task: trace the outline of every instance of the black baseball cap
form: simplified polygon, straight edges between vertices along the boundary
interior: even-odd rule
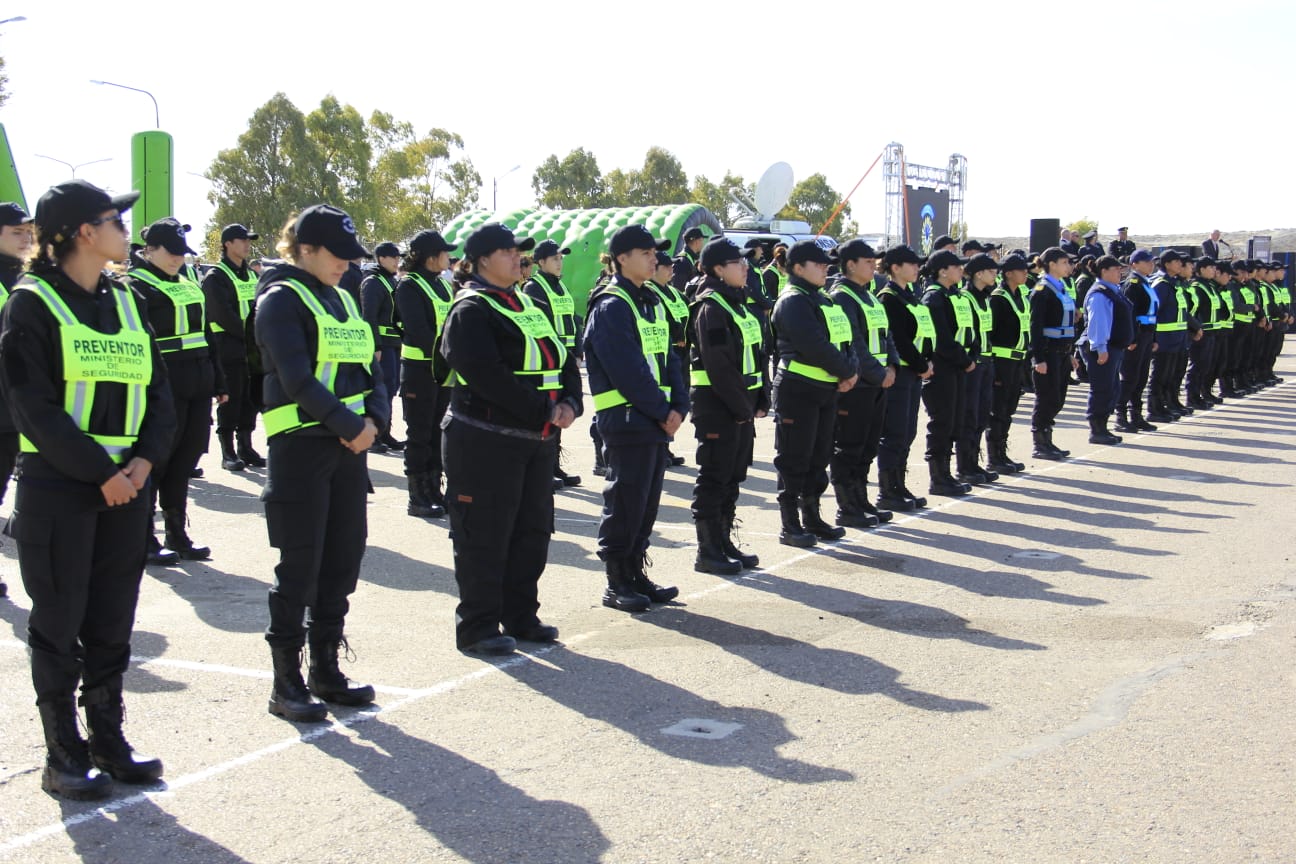
[[[789,249],[787,257],[787,265],[790,269],[793,265],[813,262],[828,265],[836,264],[835,259],[812,238],[795,242]]]
[[[498,222],[491,222],[481,226],[471,233],[464,244],[464,255],[472,261],[498,251],[516,248],[520,251],[525,252],[532,250],[537,242],[532,238],[517,238],[510,227]]]
[[[43,233],[55,240],[70,236],[82,225],[96,218],[103,212],[114,209],[121,213],[127,212],[140,197],[138,190],[115,196],[111,196],[103,190],[83,180],[71,180],[52,187],[38,200],[34,221]]]
[[[957,245],[957,241],[951,236],[947,234],[938,236],[932,243],[932,249],[935,250],[941,249],[946,246],[950,246]]]
[[[1193,262],[1199,269],[1201,268],[1217,266],[1216,260],[1211,256],[1202,256]]]
[[[28,214],[21,206],[13,202],[0,203],[0,227],[8,227],[28,224],[34,222],[33,217]]]
[[[458,250],[458,245],[448,243],[439,232],[431,230],[423,230],[416,234],[408,243],[409,254],[421,260],[447,252]]]
[[[847,262],[862,259],[876,259],[882,257],[880,253],[876,252],[866,241],[857,238],[844,244],[837,249],[837,262],[844,267]]]
[[[962,258],[953,252],[946,249],[935,253],[928,258],[927,263],[927,271],[933,274],[937,273],[941,270],[953,266],[964,266],[968,263],[968,259]]]
[[[1058,247],[1054,246],[1047,249],[1039,256],[1038,260],[1041,267],[1047,268],[1049,264],[1061,260],[1072,260],[1072,256]]]
[[[1192,259],[1188,256],[1174,249],[1165,249],[1158,257],[1158,262],[1164,264],[1172,261],[1176,261],[1190,263]]]
[[[386,241],[377,245],[374,249],[372,254],[374,258],[381,257],[400,257],[402,253],[398,245],[394,242]]]
[[[733,241],[721,236],[717,236],[708,241],[701,251],[700,256],[700,264],[703,270],[708,273],[712,267],[725,265],[731,262],[740,260],[745,257],[744,251],[737,246]]]
[[[243,239],[250,240],[254,240],[259,239],[260,234],[249,232],[245,226],[235,223],[224,227],[221,234],[221,243]]]
[[[1028,271],[1030,268],[1030,264],[1024,255],[1014,253],[1007,256],[999,265],[1000,272],[1006,272],[1014,270]]]
[[[923,259],[913,249],[906,245],[900,245],[887,250],[882,257],[883,268],[904,264],[922,265]]]
[[[540,260],[552,257],[558,255],[566,256],[571,254],[571,248],[560,248],[555,240],[543,240],[535,247],[533,256],[535,260]]]
[[[986,247],[974,239],[966,241],[962,245],[961,250],[964,255],[967,256],[969,252],[982,252],[986,251]]]
[[[682,238],[684,242],[690,242],[697,239],[701,239],[706,236],[700,227],[694,226],[696,227],[689,228],[684,234]]]
[[[174,255],[197,254],[186,244],[185,235],[191,226],[181,223],[172,217],[167,217],[153,223],[142,230],[141,236],[147,247],[160,247]]]
[[[1251,262],[1245,259],[1238,259],[1233,261],[1232,267],[1234,272],[1252,272]]]
[[[673,266],[673,261],[669,255],[662,251],[658,250],[656,253],[656,262],[658,267],[665,266]]]
[[[295,221],[295,233],[299,243],[322,247],[338,258],[350,261],[360,258],[371,257],[369,252],[361,245],[357,237],[354,222],[346,212],[330,205],[318,204],[303,210]]]
[[[980,253],[968,260],[965,266],[964,272],[966,276],[972,276],[980,272],[999,269],[999,265],[988,254]]]
[[[657,240],[643,224],[631,224],[618,229],[612,236],[609,243],[609,252],[613,258],[635,250],[644,249],[659,251],[667,251],[672,244],[669,240]]]

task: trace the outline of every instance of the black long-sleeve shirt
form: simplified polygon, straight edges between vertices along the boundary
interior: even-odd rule
[[[237,288],[220,266],[209,268],[202,281],[202,287],[206,300],[206,309],[208,322],[220,326],[222,331],[214,334],[213,348],[220,358],[228,361],[247,362],[247,342],[250,331],[249,322],[240,319]],[[236,265],[226,257],[221,260],[239,279],[246,280],[252,277],[246,261],[241,265]]]
[[[898,365],[898,357],[893,340],[890,335],[889,328],[882,347],[887,355],[887,361],[885,365],[877,360],[869,350],[869,329],[865,314],[859,302],[881,304],[867,288],[843,278],[830,290],[830,297],[844,311],[851,323],[854,349],[859,377],[854,389],[880,387],[885,380],[888,365]]]
[[[888,316],[888,324],[897,353],[901,361],[915,372],[921,374],[926,372],[931,353],[919,351],[915,343],[917,334],[917,322],[910,307],[921,305],[910,287],[901,285],[890,280],[879,295]]]
[[[745,289],[732,287],[713,277],[706,277],[692,305],[689,324],[690,368],[705,371],[710,383],[705,387],[693,387],[691,391],[692,412],[695,422],[704,423],[709,420],[727,420],[740,423],[752,420],[756,412],[769,409],[768,383],[765,379],[766,360],[762,346],[756,346],[756,374],[760,376],[762,387],[750,390],[742,374],[745,346],[740,328],[732,316],[713,298],[720,297],[738,314],[746,314],[755,318],[759,314],[745,305]]]
[[[824,291],[794,276],[789,284],[790,288],[782,294],[776,303],[772,318],[776,339],[780,367],[794,360],[822,369],[841,381],[856,375],[857,363],[853,347],[848,344],[844,349],[829,340],[829,332],[821,307],[835,305]],[[834,387],[832,383],[817,381],[812,382],[824,387]]]
[[[53,489],[79,489],[81,497],[74,502],[89,508],[104,505],[99,488],[121,470],[104,448],[79,429],[64,407],[65,387],[59,322],[43,300],[31,290],[16,290],[4,306],[0,336],[0,382],[18,430],[34,443],[39,452],[20,454],[20,474],[26,482]],[[115,292],[126,292],[144,326],[148,327],[143,305],[132,292],[101,275],[94,292],[88,292],[57,268],[43,268],[33,273],[52,287],[79,322],[108,335],[121,331]],[[164,361],[156,345],[152,344],[152,375],[146,387],[147,405],[136,443],[130,454],[158,465],[169,454],[177,423]],[[126,395],[123,387],[104,387],[96,395],[91,420],[92,428],[125,429]]]
[[[975,361],[977,349],[965,346],[956,339],[958,328],[953,302],[950,296],[959,292],[957,285],[947,288],[934,281],[923,295],[922,302],[929,310],[936,336],[935,358],[946,364],[963,370]],[[976,324],[974,320],[972,332],[974,335]],[[975,309],[971,313],[975,317]]]
[[[1046,328],[1055,328],[1063,325],[1064,306],[1047,279],[1041,277],[1039,284],[1030,294],[1031,320],[1031,350],[1035,364],[1045,363],[1054,358],[1057,353],[1069,353],[1075,343],[1075,337],[1046,337],[1042,331]]]
[[[379,350],[397,350],[401,343],[401,337],[398,332],[391,332],[398,330],[397,308],[393,296],[396,276],[379,268],[367,274],[360,285],[360,307],[362,316],[370,325],[374,335],[375,343]]]
[[[438,320],[436,308],[423,289],[414,279],[408,275],[396,285],[394,299],[401,323],[403,343],[421,351],[428,361],[414,361],[436,363],[437,342],[442,322]],[[425,281],[447,304],[453,301],[454,289],[437,273],[420,268],[412,272]]]
[[[175,399],[205,398],[224,394],[228,392],[219,358],[209,347],[197,347],[164,354],[170,386]],[[179,275],[171,276],[148,261],[142,261],[127,274],[130,287],[145,304],[148,321],[156,337],[162,339],[176,335],[176,306],[169,297],[153,285],[132,275],[142,269],[161,281],[171,283],[179,282]],[[189,305],[186,312],[187,325],[190,333],[202,328],[208,346],[214,343],[214,335],[206,318],[205,301],[201,304]]]

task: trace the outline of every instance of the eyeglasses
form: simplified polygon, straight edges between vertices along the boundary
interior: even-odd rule
[[[120,215],[108,217],[102,217],[98,219],[92,220],[86,223],[92,226],[97,226],[105,224],[112,224],[125,233],[126,227],[123,219]]]

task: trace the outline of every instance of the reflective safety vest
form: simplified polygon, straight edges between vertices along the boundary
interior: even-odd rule
[[[865,325],[868,331],[868,351],[879,363],[885,366],[888,362],[888,353],[886,349],[886,339],[889,332],[889,323],[885,309],[879,301],[866,291],[867,300],[855,292],[846,282],[837,284],[836,289],[852,299],[859,307],[865,319]]]
[[[853,340],[852,330],[849,319],[843,311],[821,292],[817,292],[825,302],[819,304],[819,309],[824,319],[829,341],[843,351],[849,348]],[[787,371],[821,382],[836,384],[840,379],[826,370],[797,360],[782,360],[779,365]],[[810,297],[810,293],[797,286],[792,286],[791,290]]]
[[[141,268],[128,272],[130,277],[150,285],[167,297],[174,307],[174,335],[155,338],[160,353],[167,354],[207,347],[206,334],[205,297],[198,284],[182,276],[175,282],[162,280],[149,271]],[[191,330],[189,323],[189,309],[198,306],[200,323],[197,329]]]
[[[560,278],[556,280],[557,291],[544,274],[537,273],[530,279],[544,290],[553,319],[554,330],[569,351],[575,348],[576,340],[575,305],[574,299]]]
[[[1061,280],[1066,292],[1074,303],[1077,298],[1077,291],[1074,278],[1069,277],[1068,278]]]
[[[342,289],[334,288],[348,316],[341,321],[325,308],[316,296],[299,281],[290,279],[280,283],[291,288],[314,317],[317,331],[315,365],[315,377],[349,409],[358,416],[364,416],[364,399],[370,391],[341,394],[335,389],[341,364],[359,364],[371,371],[375,347],[372,329],[363,319],[351,295]],[[263,409],[265,430],[268,437],[316,426],[321,424],[294,403]]]
[[[1070,339],[1075,337],[1075,329],[1074,325],[1076,312],[1075,302],[1071,294],[1067,293],[1064,285],[1061,291],[1057,290],[1047,278],[1041,278],[1036,290],[1045,290],[1052,291],[1058,298],[1063,308],[1062,319],[1058,326],[1047,326],[1042,328],[1042,335],[1047,338],[1060,339]]]
[[[474,289],[465,289],[456,296],[454,303],[458,303],[469,297],[476,296],[516,327],[521,334],[524,346],[522,368],[512,370],[515,377],[540,392],[560,390],[562,369],[566,361],[567,349],[553,327],[549,319],[530,297],[519,291],[514,292],[514,296],[522,307],[519,311],[502,304],[485,292]],[[554,348],[557,356],[556,368],[545,369],[544,353],[539,343],[541,339],[548,340]],[[457,371],[452,377],[456,385],[469,383]]]
[[[758,364],[759,351],[763,343],[763,336],[759,320],[745,305],[739,305],[736,310],[721,294],[711,293],[700,303],[708,299],[713,300],[731,316],[740,331],[743,345],[741,371],[746,389],[751,390],[761,389],[763,383],[761,371]],[[709,376],[705,369],[695,368],[690,371],[690,385],[696,387],[705,387],[711,384]]]
[[[1254,291],[1245,283],[1239,283],[1239,292],[1243,301],[1242,307],[1234,309],[1234,317],[1236,321],[1246,324],[1253,323],[1255,319],[1255,309],[1256,297]]]
[[[956,329],[954,335],[954,340],[966,349],[972,348],[976,341],[976,319],[971,300],[964,291],[960,290],[955,293],[946,295],[950,303],[954,313]],[[938,285],[938,290],[944,291]]]
[[[1030,329],[1030,319],[1029,308],[1020,291],[1015,289],[1011,290],[1005,286],[1001,285],[992,291],[992,296],[1000,296],[1007,300],[1017,320],[1018,328],[1018,335],[1015,344],[1011,347],[1005,346],[991,345],[989,352],[992,357],[1013,360],[1022,360],[1026,355],[1026,350]]]
[[[0,305],[2,305],[7,299],[9,295],[8,289],[0,282]]]
[[[408,273],[408,278],[421,288],[433,308],[437,323],[437,338],[440,338],[448,314],[454,298],[440,277],[434,277],[435,288],[419,273]],[[433,359],[416,346],[403,343],[401,350],[402,359],[425,361]]]
[[[380,280],[392,299],[393,315],[392,320],[387,324],[380,323],[377,327],[379,337],[389,339],[399,339],[403,333],[395,320],[395,304],[394,295],[395,285],[388,277],[386,273],[380,270],[375,270],[371,274]]]
[[[238,313],[240,322],[246,322],[255,298],[258,276],[249,269],[249,280],[240,280],[235,273],[225,262],[221,261],[215,266],[227,275],[236,292]],[[219,324],[213,321],[209,326],[214,333],[224,332],[224,328]]]
[[[678,325],[685,325],[689,315],[688,304],[673,285],[660,285],[650,279],[647,284],[659,298],[662,302],[670,318]]]
[[[914,346],[920,354],[929,355],[935,350],[936,336],[934,325],[928,307],[918,302],[910,303],[889,285],[880,292],[879,296],[891,295],[896,297],[905,303],[906,307],[915,320],[916,328],[914,340]],[[901,357],[899,362],[902,367],[910,365]]]
[[[64,409],[81,431],[100,445],[117,464],[123,464],[137,440],[147,407],[147,388],[154,374],[150,335],[141,319],[129,291],[123,288],[112,288],[120,330],[110,335],[80,322],[54,288],[42,279],[31,276],[16,286],[15,290],[28,290],[40,297],[58,324],[64,394]],[[113,428],[92,428],[96,391],[99,386],[123,386],[127,389],[122,426]],[[20,451],[28,453],[38,452],[37,446],[23,434],[20,438]]]
[[[1197,310],[1197,316],[1203,330],[1208,331],[1222,329],[1223,303],[1215,286],[1210,280],[1196,280],[1191,284],[1198,290],[1194,292],[1199,296],[1204,293],[1206,300],[1207,308]]]
[[[764,273],[772,271],[778,277],[777,289],[777,293],[781,293],[787,287],[789,280],[787,273],[780,271],[776,265],[770,264],[762,273],[762,282]]]
[[[614,285],[606,289],[605,294],[618,298],[627,304],[635,318],[641,350],[650,373],[669,402],[672,394],[667,375],[667,356],[671,348],[668,325],[663,321],[651,320],[644,317],[635,301],[620,286]],[[628,399],[617,390],[613,389],[592,394],[595,412],[629,403]],[[666,315],[665,311],[653,314]]]
[[[982,356],[991,356],[991,333],[993,326],[992,314],[987,296],[970,289],[966,293],[976,316],[978,326],[979,346]]]
[[[1175,293],[1177,310],[1176,311],[1176,320],[1168,322],[1159,322],[1156,326],[1157,332],[1175,332],[1187,330],[1186,317],[1187,313],[1186,302],[1181,285],[1177,282],[1173,285]],[[1165,277],[1159,277],[1152,282],[1154,287],[1167,281]]]
[[[1136,323],[1150,326],[1156,324],[1158,311],[1160,306],[1160,299],[1151,283],[1147,280],[1137,275],[1133,277],[1148,296],[1149,300],[1148,314],[1135,316]]]

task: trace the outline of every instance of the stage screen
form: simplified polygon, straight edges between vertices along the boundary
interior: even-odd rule
[[[949,232],[949,189],[941,190],[906,186],[906,243],[923,256],[930,254],[932,242],[941,235]]]

